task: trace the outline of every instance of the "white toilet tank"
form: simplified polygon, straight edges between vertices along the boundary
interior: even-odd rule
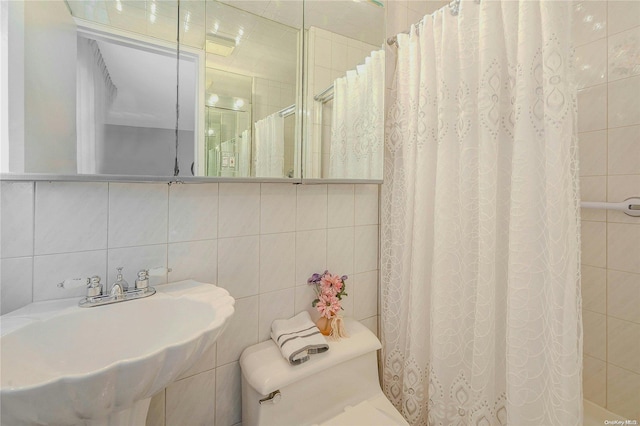
[[[269,340],[245,349],[240,359],[242,374],[242,416],[243,426],[274,426],[331,425],[370,426],[374,424],[389,425],[408,425],[402,417],[384,396],[379,385],[376,351],[381,348],[380,342],[371,331],[357,321],[345,318],[345,326],[350,337],[336,342],[329,341],[330,349],[324,353],[311,355],[310,360],[302,364],[293,366],[286,361],[273,341]]]

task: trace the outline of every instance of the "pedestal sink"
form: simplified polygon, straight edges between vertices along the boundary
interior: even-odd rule
[[[157,294],[148,298],[92,308],[79,308],[77,298],[33,303],[1,317],[0,358],[1,363],[0,394],[2,425],[144,425],[151,396],[170,384],[195,363],[214,343],[234,310],[234,300],[227,291],[214,285],[189,280],[156,286]]]

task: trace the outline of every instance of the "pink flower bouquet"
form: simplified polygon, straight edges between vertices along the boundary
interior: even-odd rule
[[[336,339],[347,337],[342,318],[338,313],[342,310],[341,301],[343,296],[347,296],[345,283],[347,276],[332,275],[328,270],[322,274],[314,273],[308,280],[308,285],[313,285],[317,297],[312,303],[312,307],[316,308],[321,316],[317,323],[318,327],[324,335],[330,336]]]

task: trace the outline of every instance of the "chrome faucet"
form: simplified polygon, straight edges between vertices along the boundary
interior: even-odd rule
[[[129,291],[129,286],[127,282],[122,275],[122,271],[123,267],[117,267],[118,274],[117,275],[116,282],[113,284],[109,293],[111,297],[115,296],[116,297],[121,296]]]

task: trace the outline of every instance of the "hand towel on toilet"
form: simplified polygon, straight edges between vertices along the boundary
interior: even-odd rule
[[[304,311],[299,314],[287,320],[277,320],[273,321],[272,326],[271,337],[279,348],[283,356],[290,364],[295,365],[308,361],[310,354],[322,353],[328,350],[329,346],[326,340],[310,317],[308,312]]]

